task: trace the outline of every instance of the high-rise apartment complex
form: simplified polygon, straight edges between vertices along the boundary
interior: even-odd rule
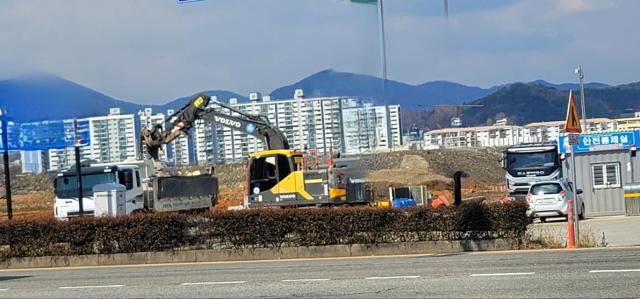
[[[258,93],[250,94],[250,102],[240,103],[235,99],[230,99],[229,106],[234,109],[249,114],[266,116],[270,122],[281,130],[288,140],[291,147],[297,149],[314,148],[320,153],[325,153],[331,149],[347,154],[352,154],[384,148],[397,147],[402,145],[399,106],[374,106],[366,101],[358,100],[346,97],[327,97],[305,98],[302,90],[297,90],[293,99],[279,100],[272,100],[270,96],[261,97]],[[241,131],[235,131],[225,127],[200,121],[195,124],[194,145],[198,164],[239,162],[245,159],[250,153],[266,149],[260,140]],[[233,113],[227,109],[218,107],[222,113]],[[388,123],[385,115],[390,115]],[[391,134],[391,143],[387,140]]]
[[[247,114],[262,115],[283,132],[293,149],[314,149],[319,153],[328,153],[329,149],[345,154],[354,154],[379,150],[385,150],[402,146],[400,106],[396,105],[384,106],[375,106],[369,101],[345,97],[323,97],[305,98],[302,90],[296,90],[293,99],[274,100],[269,96],[262,96],[257,93],[250,94],[250,102],[240,102],[233,98],[229,100],[229,107]],[[165,147],[160,154],[160,159],[180,165],[201,164],[215,164],[241,162],[251,153],[266,149],[262,141],[242,131],[235,131],[215,123],[198,120],[188,136],[181,136]],[[109,115],[82,119],[89,122],[91,144],[81,148],[82,159],[106,163],[121,162],[138,158],[139,137],[139,129],[145,126],[164,125],[175,112],[171,109],[163,113],[155,113],[150,107],[138,112],[137,127],[134,114],[122,115],[120,108],[111,108]],[[23,167],[25,172],[37,172],[42,170],[57,171],[68,168],[76,162],[73,148],[44,151],[40,159],[37,153],[23,153]],[[236,113],[215,104],[218,98],[213,97],[209,105],[225,114]]]
[[[89,122],[89,128],[91,144],[81,148],[81,159],[86,159],[93,160],[104,163],[110,163],[136,159],[137,147],[135,131],[134,118],[133,114],[123,115],[120,114],[121,110],[118,108],[111,108],[108,116],[90,117],[82,120]],[[49,150],[49,170],[56,171],[68,168],[75,163],[75,156],[73,148],[59,149]]]

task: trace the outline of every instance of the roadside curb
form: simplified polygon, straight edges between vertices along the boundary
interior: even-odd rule
[[[247,261],[289,259],[327,258],[336,257],[381,256],[421,254],[456,253],[474,251],[499,251],[516,249],[512,243],[503,239],[494,240],[436,241],[391,243],[372,245],[357,244],[351,245],[343,245],[296,247],[237,249],[168,251],[164,252],[146,252],[113,254],[107,255],[103,254],[72,256],[54,256],[11,258],[0,263],[0,269],[18,269],[95,266],[130,265],[174,263],[218,262],[233,261]]]

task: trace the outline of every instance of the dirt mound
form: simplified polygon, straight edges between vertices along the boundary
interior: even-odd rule
[[[423,157],[416,155],[409,154],[404,156],[403,155],[402,161],[400,165],[400,168],[405,169],[427,169],[429,168],[429,164]]]
[[[361,167],[368,167],[366,177],[378,192],[383,193],[391,186],[400,186],[423,185],[436,196],[442,195],[449,201],[453,200],[452,192],[453,188],[453,174],[457,171],[463,171],[469,175],[462,182],[462,191],[463,197],[484,196],[491,198],[499,198],[501,193],[492,191],[492,187],[504,183],[504,171],[500,166],[497,160],[500,156],[501,151],[497,149],[481,148],[483,149],[444,149],[432,150],[404,151],[366,155],[361,157]]]
[[[430,150],[402,151],[386,153],[379,153],[362,156],[361,161],[362,167],[370,172],[387,169],[420,169],[430,174],[435,174],[447,177],[452,177],[455,172],[461,170],[469,174],[469,178],[485,184],[501,184],[504,180],[504,171],[501,167],[498,161],[501,152],[499,149],[487,148],[479,148],[477,149],[444,149]],[[417,159],[418,156],[423,159]]]

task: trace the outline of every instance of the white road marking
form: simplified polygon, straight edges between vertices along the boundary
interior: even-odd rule
[[[413,279],[421,277],[419,276],[389,276],[387,277],[367,277],[363,279],[368,280],[378,280],[395,279]]]
[[[8,291],[10,289],[0,289],[0,291]]]
[[[202,282],[186,283],[182,283],[180,284],[184,286],[195,285],[216,285],[235,284],[243,284],[247,282],[248,281],[219,281],[215,282]]]
[[[479,277],[498,276],[518,276],[529,275],[533,275],[536,273],[534,272],[516,272],[512,273],[491,273],[473,274],[469,275],[472,277]]]
[[[99,285],[97,286],[67,286],[57,288],[59,289],[81,289],[100,288],[117,288],[126,286],[124,285]]]
[[[615,270],[590,270],[589,273],[613,273],[630,272],[640,272],[640,269],[617,269]]]
[[[319,278],[317,279],[290,279],[280,280],[283,282],[307,282],[324,281],[328,281],[331,279],[327,279]]]

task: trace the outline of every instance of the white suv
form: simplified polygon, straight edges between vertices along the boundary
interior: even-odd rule
[[[574,198],[573,183],[564,178],[557,180],[536,182],[531,184],[526,198],[530,208],[527,211],[527,216],[535,218],[540,218],[541,222],[545,222],[547,217],[568,217],[568,203],[570,198]],[[584,219],[584,211],[585,209],[582,195],[582,190],[577,189],[577,199],[578,215],[579,219]]]

